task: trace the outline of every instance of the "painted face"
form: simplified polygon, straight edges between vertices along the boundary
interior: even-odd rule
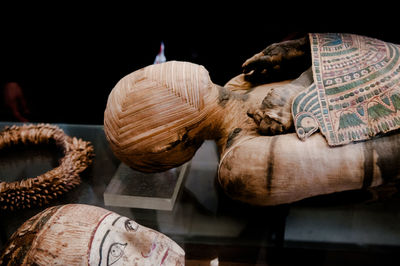
[[[128,218],[119,215],[115,213],[109,213],[99,225],[94,235],[90,250],[89,264],[92,265],[184,265],[184,251],[173,241],[164,235],[158,232],[140,225]]]
[[[102,208],[81,204],[68,204],[49,208],[29,219],[11,237],[8,245],[0,256],[0,265],[136,265],[184,265],[184,251],[172,240],[161,233],[138,224],[128,218]]]

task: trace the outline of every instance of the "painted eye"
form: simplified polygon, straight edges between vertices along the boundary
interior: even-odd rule
[[[107,265],[111,265],[118,261],[124,254],[124,250],[127,245],[127,243],[123,244],[119,243],[113,243],[110,247],[108,252],[107,261]]]
[[[137,223],[132,220],[129,220],[129,219],[125,221],[125,227],[127,231],[134,231],[134,232],[138,230],[139,226]]]

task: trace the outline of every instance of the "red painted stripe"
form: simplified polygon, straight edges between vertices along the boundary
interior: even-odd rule
[[[168,256],[168,254],[169,248],[168,248],[165,253],[160,264],[161,265],[162,265]]]

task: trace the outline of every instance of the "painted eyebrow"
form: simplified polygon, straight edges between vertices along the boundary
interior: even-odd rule
[[[107,231],[103,237],[103,238],[100,245],[99,252],[99,263],[98,265],[100,266],[101,265],[102,257],[102,251],[103,245],[105,241],[105,240],[108,235],[110,231],[111,230],[107,230]]]
[[[120,216],[114,220],[112,224],[113,227],[117,221],[124,216]]]

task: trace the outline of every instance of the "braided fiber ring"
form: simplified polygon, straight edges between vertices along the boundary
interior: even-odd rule
[[[0,182],[0,210],[12,210],[29,208],[35,205],[41,206],[45,204],[80,184],[81,180],[79,174],[87,168],[91,164],[94,153],[93,147],[90,142],[85,141],[67,136],[62,129],[54,125],[44,124],[32,125],[15,126],[7,127],[0,133],[0,150],[15,145],[25,145],[54,144],[58,147],[62,148],[64,156],[60,161],[60,165],[43,174],[36,177],[12,182]]]

